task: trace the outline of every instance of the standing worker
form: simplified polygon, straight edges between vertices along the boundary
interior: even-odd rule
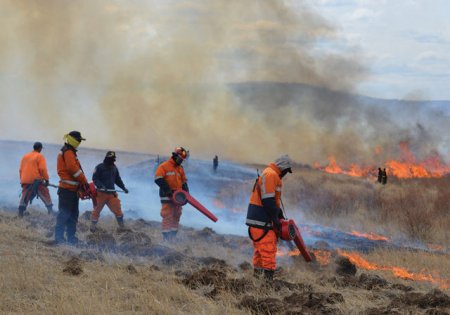
[[[33,151],[30,152],[24,155],[21,161],[19,170],[20,180],[22,190],[19,207],[18,208],[18,216],[22,218],[28,204],[37,196],[42,200],[48,210],[48,214],[54,214],[52,201],[47,187],[49,182],[49,177],[45,158],[41,153],[43,147],[41,142],[35,142],[33,146]]]
[[[382,172],[382,183],[384,186],[387,182],[387,175],[386,168],[384,168]]]
[[[380,183],[382,183],[382,180],[383,172],[381,168],[378,168],[378,174],[377,181]]]
[[[125,186],[120,176],[118,169],[115,164],[116,159],[116,155],[114,151],[108,151],[102,163],[97,165],[94,171],[92,179],[97,190],[96,204],[91,216],[91,224],[90,231],[95,232],[100,213],[106,204],[116,217],[117,222],[120,228],[124,228],[123,213],[121,209],[121,203],[119,198],[115,189],[115,184],[128,194],[128,190]]]
[[[178,231],[179,222],[182,212],[182,206],[175,204],[172,200],[172,195],[175,190],[182,189],[187,192],[189,191],[187,181],[183,167],[181,165],[187,157],[187,151],[182,147],[177,147],[172,153],[172,157],[159,165],[155,173],[155,182],[159,187],[159,193],[162,206],[161,210],[162,224],[162,233],[164,240],[172,240],[176,235]]]
[[[270,164],[256,180],[252,192],[248,208],[246,223],[249,227],[249,236],[253,242],[254,250],[253,260],[254,274],[257,277],[263,277],[267,280],[272,280],[276,267],[276,259],[278,235],[281,229],[280,219],[284,218],[281,206],[282,179],[288,172],[292,174],[291,165],[291,161],[288,155],[283,155]]]
[[[79,214],[79,193],[87,195],[91,195],[88,182],[84,174],[77,156],[77,149],[80,143],[85,140],[78,131],[72,131],[64,136],[65,142],[57,158],[57,170],[60,178],[60,182],[58,191],[59,201],[58,205],[59,211],[56,222],[55,231],[55,243],[62,243],[66,242],[64,235],[65,231],[67,236],[67,242],[73,245],[78,244],[78,239],[75,234],[76,234],[77,223]]]
[[[216,154],[215,157],[213,159],[213,168],[214,172],[216,172],[219,164],[218,157]]]

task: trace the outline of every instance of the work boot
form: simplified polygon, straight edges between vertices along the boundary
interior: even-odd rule
[[[92,233],[96,232],[97,228],[97,221],[91,221],[90,230],[91,234]]]
[[[173,240],[175,239],[178,231],[173,231],[169,232],[170,239]]]
[[[265,280],[270,281],[268,282],[272,282],[273,281],[274,271],[275,270],[268,270],[264,269],[264,276]]]
[[[77,237],[75,236],[70,236],[72,237],[68,237],[67,242],[69,244],[75,246],[77,245],[79,241]]]
[[[253,276],[256,278],[260,279],[263,275],[264,274],[264,270],[260,268],[254,268]]]
[[[162,232],[163,240],[168,242],[169,241],[171,240],[171,236],[170,233],[172,232]]]
[[[19,218],[23,218],[26,207],[24,206],[19,206],[18,211],[18,216]]]
[[[56,214],[55,210],[54,212],[53,210],[53,206],[51,205],[49,206],[47,206],[48,214],[51,215],[55,216]]]
[[[123,216],[119,217],[116,217],[117,222],[119,227],[122,228],[126,227],[124,225],[124,221]]]

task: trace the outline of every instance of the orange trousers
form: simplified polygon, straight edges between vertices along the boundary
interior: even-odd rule
[[[37,192],[37,196],[42,200],[46,207],[49,207],[53,205],[52,202],[50,195],[49,190],[46,186],[42,185],[39,185],[38,188]],[[28,189],[31,184],[22,184],[22,192],[20,200],[19,206],[25,207],[27,206],[29,202],[31,197],[31,193]]]
[[[277,244],[278,238],[276,234],[273,230],[269,230],[267,234],[258,242],[253,242],[254,249],[253,264],[254,268],[259,268],[269,270],[276,270],[276,262]],[[253,239],[258,239],[264,234],[264,230],[259,228],[250,227],[250,232]]]
[[[180,219],[182,212],[182,207],[178,205],[171,203],[163,203],[162,206],[160,214],[162,218],[162,232],[178,231],[178,228]]]
[[[93,211],[91,215],[91,220],[96,222],[99,218],[101,212],[105,205],[107,205],[109,209],[113,212],[116,217],[123,217],[123,213],[121,209],[121,203],[119,198],[118,198],[116,193],[114,194],[110,194],[98,191],[97,194],[97,199],[96,197],[97,204]]]

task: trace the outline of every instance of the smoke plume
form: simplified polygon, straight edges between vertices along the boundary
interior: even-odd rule
[[[11,0],[0,3],[0,108],[1,114],[0,134],[6,139],[39,140],[57,143],[62,142],[62,136],[70,130],[80,130],[90,147],[119,149],[166,154],[179,144],[189,148],[193,156],[208,158],[216,154],[229,159],[252,162],[266,162],[283,153],[288,153],[297,161],[308,163],[323,161],[331,153],[339,159],[374,162],[373,148],[383,146],[383,159],[395,155],[398,142],[408,140],[426,154],[432,148],[447,147],[448,139],[442,136],[443,117],[436,115],[436,124],[430,124],[430,115],[421,116],[411,109],[399,124],[390,111],[373,104],[365,104],[349,94],[368,73],[357,55],[339,56],[316,48],[318,42],[336,38],[334,27],[301,3],[293,7],[279,0],[256,1],[111,1]]]

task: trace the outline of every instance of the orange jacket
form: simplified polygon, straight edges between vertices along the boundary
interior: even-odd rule
[[[257,187],[254,190],[250,198],[250,204],[251,204],[263,207],[262,200],[263,199],[275,197],[276,207],[280,208],[281,193],[282,187],[282,181],[280,177],[281,171],[274,163],[270,163],[266,169],[264,170],[262,174],[258,179]]]
[[[184,188],[183,186],[187,181],[183,167],[181,165],[177,165],[173,159],[169,157],[169,159],[159,165],[155,173],[155,181],[161,178],[165,180],[169,187],[172,191]],[[170,199],[169,197],[165,196],[164,192],[160,190],[161,201],[166,201]]]
[[[21,184],[32,184],[36,180],[49,180],[48,170],[47,169],[45,157],[40,153],[36,151],[32,151],[24,155],[21,161],[19,171]]]
[[[60,178],[60,183],[59,187],[67,189],[73,191],[77,191],[80,184],[87,184],[88,182],[83,172],[75,150],[71,148],[66,145],[61,150],[58,156],[57,161],[57,171]]]

